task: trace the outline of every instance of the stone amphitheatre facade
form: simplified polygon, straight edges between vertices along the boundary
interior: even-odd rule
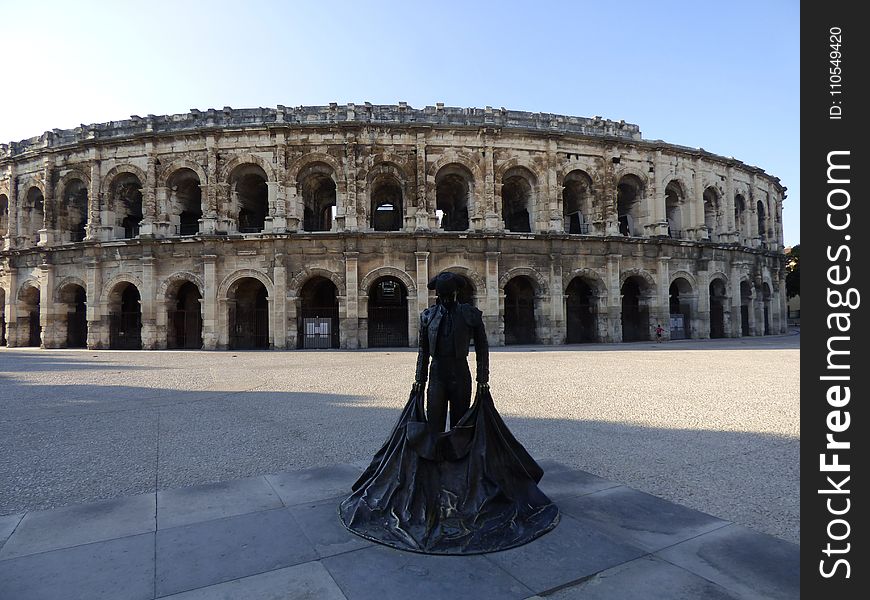
[[[14,346],[113,348],[357,348],[417,345],[418,313],[434,300],[426,285],[436,273],[446,269],[466,277],[465,298],[483,310],[491,344],[646,341],[662,323],[666,337],[711,338],[784,333],[786,327],[782,211],[785,187],[761,169],[705,151],[642,138],[638,127],[620,121],[487,109],[366,105],[210,110],[54,130],[37,137],[0,147],[0,301],[4,343]]]

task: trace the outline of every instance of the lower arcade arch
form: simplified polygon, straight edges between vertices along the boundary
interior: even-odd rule
[[[405,347],[409,346],[408,329],[408,295],[407,288],[398,278],[391,276],[385,276],[376,280],[369,289],[367,314],[368,320],[368,344],[369,348],[384,347]]]
[[[586,343],[598,341],[599,337],[597,322],[598,314],[598,299],[593,282],[578,276],[571,280],[566,291],[566,344]]]
[[[534,283],[530,278],[524,275],[519,275],[509,280],[504,287],[504,336],[506,345],[519,344],[535,344],[537,340],[536,319],[536,296]]]
[[[87,315],[87,298],[86,291],[81,285],[74,283],[68,283],[59,292],[59,299],[65,313],[59,324],[67,330],[63,336],[65,348],[87,348],[87,334],[88,330]]]
[[[677,277],[671,283],[669,289],[669,301],[670,339],[688,339],[692,337],[692,319],[695,311],[696,297],[693,293],[691,284],[685,277]]]
[[[19,293],[19,308],[18,327],[21,328],[19,337],[22,341],[21,346],[39,347],[41,343],[40,302],[40,289],[32,285],[25,285]]]
[[[228,300],[229,348],[238,350],[249,349],[269,349],[269,308],[268,293],[264,284],[256,278],[250,277],[243,277],[234,283],[228,294]]]
[[[319,276],[315,276],[307,281],[302,287],[299,294],[300,303],[299,307],[297,329],[298,333],[297,348],[306,349],[338,348],[340,343],[339,332],[339,315],[338,292],[335,284],[330,279]]]
[[[196,284],[190,281],[185,281],[178,288],[176,292],[167,297],[167,348],[174,349],[202,349],[202,320],[201,295]]]
[[[710,282],[709,291],[710,313],[710,338],[723,338],[726,336],[725,327],[725,308],[727,304],[727,295],[725,283],[721,278],[716,278]]]
[[[649,285],[643,277],[634,275],[627,278],[621,288],[621,314],[622,336],[623,342],[646,341],[650,340],[650,329],[649,298],[650,294]]]
[[[0,288],[0,346],[4,346],[7,345],[6,332],[6,315],[5,311],[6,307],[6,293],[4,288]]]
[[[141,300],[140,292],[134,284],[125,281],[117,284],[109,296],[109,348],[123,350],[142,350],[142,323]]]

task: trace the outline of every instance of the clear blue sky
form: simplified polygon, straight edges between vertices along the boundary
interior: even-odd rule
[[[417,109],[438,102],[461,107],[497,107],[624,120],[640,125],[643,138],[702,148],[757,166],[780,178],[788,189],[784,212],[785,245],[799,244],[799,2],[782,0],[713,2],[640,1],[432,2],[363,2],[173,1],[125,2],[0,0],[0,23],[4,24],[2,70],[5,92],[0,98],[0,142],[38,136],[46,130],[128,118],[131,114],[174,114],[197,108],[317,105],[331,102],[393,104],[404,100]]]

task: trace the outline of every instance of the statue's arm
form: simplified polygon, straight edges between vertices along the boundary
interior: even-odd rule
[[[420,323],[417,364],[416,369],[415,382],[422,384],[427,381],[429,359],[430,355],[428,331],[428,321],[424,312],[421,316]]]
[[[476,322],[473,331],[477,370],[476,375],[477,382],[481,384],[487,384],[489,381],[489,346],[484,324],[482,318],[482,313],[477,309]]]

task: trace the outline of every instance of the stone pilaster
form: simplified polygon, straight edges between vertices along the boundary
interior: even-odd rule
[[[104,327],[100,301],[101,291],[101,266],[97,260],[91,259],[87,264],[85,273],[86,299],[87,341],[87,349],[99,349],[105,347],[108,343],[108,333]]]
[[[550,263],[549,283],[550,289],[550,313],[549,317],[550,325],[550,336],[547,342],[554,344],[565,344],[565,338],[566,325],[565,314],[565,298],[563,281],[562,262],[562,255],[554,252],[549,255]]]
[[[8,224],[7,233],[1,247],[5,250],[15,249],[16,245],[16,240],[18,236],[19,210],[20,204],[17,191],[17,180],[14,163],[10,163],[7,168],[7,176],[9,183],[8,206]],[[7,316],[7,323],[11,322]]]
[[[429,269],[428,261],[430,252],[426,251],[415,251],[416,263],[416,278],[415,282],[417,287],[416,312],[420,313],[428,307],[428,290],[427,286],[429,281]]]
[[[286,268],[284,261],[284,255],[280,253],[276,253],[273,271],[273,304],[274,326],[273,344],[275,349],[283,349],[294,346],[288,343],[287,293]]]
[[[608,342],[622,342],[622,324],[621,319],[622,309],[621,305],[622,301],[622,294],[620,284],[620,267],[621,255],[617,254],[609,254],[607,257],[607,284],[609,293],[607,300],[607,311],[608,327],[607,338],[602,341]]]
[[[346,291],[345,295],[346,317],[340,325],[341,347],[352,349],[361,347],[360,331],[360,324],[358,283],[358,259],[359,253],[355,251],[344,252],[345,262],[345,283]]]
[[[203,328],[202,326],[203,349],[212,350],[217,348],[218,340],[217,330],[218,326],[217,311],[218,306],[217,297],[216,264],[217,258],[216,254],[202,254],[203,272],[203,291],[202,308]]]
[[[152,256],[144,256],[140,259],[142,272],[142,288],[140,292],[141,315],[142,321],[141,337],[143,349],[153,349],[166,348],[166,339],[159,340],[155,314],[157,302],[155,296],[156,292],[155,265],[156,259]],[[160,306],[165,306],[161,299]]]
[[[54,297],[54,282],[55,278],[54,269],[51,264],[43,263],[39,265],[40,299],[41,348],[55,348],[60,347],[56,325],[56,319]]]
[[[143,194],[143,218],[140,224],[140,238],[155,237],[157,234],[157,223],[162,220],[163,215],[158,214],[156,165],[157,161],[153,146],[153,142],[146,140],[145,145],[147,161]],[[143,323],[143,344],[144,342],[144,325]]]
[[[671,257],[667,256],[659,256],[657,277],[658,296],[656,300],[657,305],[655,312],[658,314],[652,315],[654,321],[661,323],[664,330],[663,339],[670,340],[670,287],[669,282],[670,278],[669,265]],[[652,339],[655,339],[654,329]]]
[[[38,246],[54,246],[58,241],[57,223],[58,208],[55,196],[54,175],[55,171],[54,156],[50,155],[43,160],[44,201],[43,220],[43,224],[39,231],[39,237]]]
[[[503,321],[500,317],[501,313],[500,309],[501,302],[499,286],[499,258],[501,253],[497,251],[486,251],[485,258],[486,296],[480,307],[483,313],[490,345],[500,345],[504,344]]]

